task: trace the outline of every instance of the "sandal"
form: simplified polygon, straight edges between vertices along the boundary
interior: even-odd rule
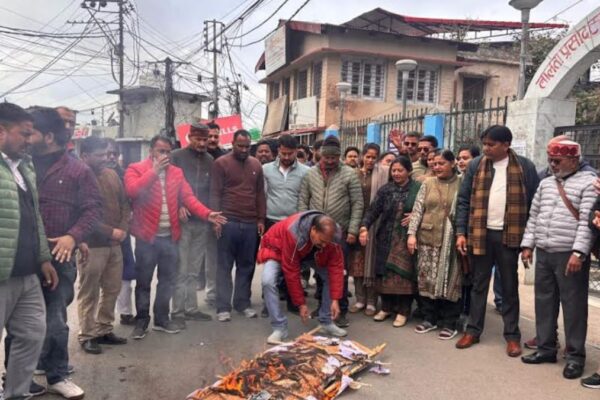
[[[356,313],[365,309],[365,304],[358,302],[357,302],[349,308],[349,312],[354,313]]]
[[[397,314],[395,319],[392,325],[394,326],[392,327],[398,328],[403,326],[406,325],[407,321],[407,317],[401,314]]]
[[[380,311],[372,318],[377,322],[381,322],[385,320],[390,317],[391,313],[389,313],[384,311]]]
[[[367,305],[365,311],[364,310],[365,315],[370,317],[375,315],[376,314],[376,310],[375,306],[371,305]]]
[[[458,333],[458,331],[457,330],[453,330],[449,328],[443,328],[440,332],[438,336],[438,339],[443,340],[449,340],[454,338]]]
[[[433,324],[427,321],[424,321],[424,322],[416,326],[415,331],[417,333],[422,334],[427,333],[433,330],[437,329],[437,325],[433,325]]]

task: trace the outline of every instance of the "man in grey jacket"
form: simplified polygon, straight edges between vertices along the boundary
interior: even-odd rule
[[[318,210],[331,216],[341,227],[345,235],[344,250],[345,265],[347,269],[348,246],[356,243],[363,211],[364,202],[362,188],[356,171],[340,162],[341,148],[339,140],[333,136],[329,136],[323,142],[321,149],[321,157],[318,164],[311,168],[302,181],[298,205],[298,211]],[[348,309],[347,282],[348,277],[346,273],[344,295],[340,302],[341,314],[335,323],[342,328],[349,325],[346,316]]]
[[[521,358],[526,364],[556,363],[557,337],[556,325],[560,303],[563,309],[566,343],[566,353],[567,363],[563,371],[563,376],[568,379],[576,379],[582,375],[585,362],[585,345],[587,326],[589,271],[590,266],[589,255],[593,240],[593,235],[588,225],[588,217],[596,198],[593,186],[595,173],[579,170],[581,150],[579,144],[568,140],[548,144],[548,159],[553,175],[542,180],[535,194],[530,211],[530,215],[522,242],[522,258],[524,262],[531,262],[533,250],[537,249],[535,277],[535,298],[537,351]]]

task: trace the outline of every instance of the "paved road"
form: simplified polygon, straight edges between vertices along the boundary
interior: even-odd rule
[[[481,343],[471,349],[458,351],[454,347],[455,340],[448,342],[438,340],[434,332],[420,336],[412,331],[416,323],[411,322],[404,328],[393,329],[391,322],[377,323],[362,315],[352,317],[349,337],[371,347],[384,342],[388,345],[381,359],[391,363],[392,374],[386,377],[365,373],[359,379],[368,385],[355,392],[347,392],[341,397],[347,399],[419,399],[472,400],[541,399],[545,400],[598,399],[600,392],[582,388],[577,381],[568,381],[561,377],[564,360],[555,365],[528,366],[506,356],[501,331],[501,318],[489,308],[486,331]],[[192,391],[214,381],[216,376],[225,373],[242,359],[249,358],[266,348],[265,339],[270,332],[268,320],[260,319],[249,320],[236,313],[230,323],[208,322],[190,322],[186,331],[174,336],[151,331],[143,341],[132,341],[126,346],[106,347],[103,355],[87,355],[81,351],[76,341],[77,321],[74,303],[68,312],[72,328],[70,348],[72,362],[77,369],[72,379],[86,390],[86,400],[135,400],[150,399],[183,400]],[[590,348],[586,375],[599,367],[600,351]],[[296,317],[292,317],[290,323],[291,334],[296,335],[310,329],[315,325],[303,326]],[[522,319],[523,336],[530,337],[535,330],[531,321]],[[129,335],[131,328],[117,325],[116,334]],[[45,400],[55,400],[56,396],[47,395],[39,398]],[[259,291],[255,290],[254,300],[257,304],[260,299]]]

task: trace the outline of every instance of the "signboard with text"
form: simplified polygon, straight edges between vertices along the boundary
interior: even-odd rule
[[[234,132],[240,129],[243,129],[241,115],[234,115],[230,116],[222,117],[211,120],[204,120],[200,122],[204,123],[213,122],[220,126],[220,138],[219,142],[221,146],[231,144],[233,140],[233,136]],[[181,144],[182,148],[187,146],[189,144],[187,136],[188,136],[191,124],[182,124],[177,126],[177,136]]]
[[[286,25],[280,27],[271,35],[265,40],[265,71],[267,76],[287,63]]]

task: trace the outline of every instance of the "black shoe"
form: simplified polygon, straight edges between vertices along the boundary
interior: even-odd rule
[[[563,371],[563,374],[564,378],[569,379],[576,379],[581,377],[583,373],[584,367],[582,364],[575,363],[573,362],[567,362],[567,363]]]
[[[210,315],[197,310],[197,311],[190,313],[185,313],[184,316],[186,320],[203,321],[212,321],[212,316]]]
[[[183,321],[176,319],[168,321],[163,323],[159,323],[155,322],[152,330],[163,332],[170,334],[178,334],[181,330],[185,329],[185,325],[181,323]]]
[[[557,362],[556,355],[544,355],[538,352],[534,352],[534,353],[527,355],[521,357],[522,362],[528,364],[554,363],[556,363]]]
[[[97,343],[101,344],[110,345],[122,345],[127,343],[127,339],[116,335],[112,332],[97,338],[96,337]]]
[[[269,316],[269,312],[266,306],[263,306],[263,307],[260,314],[261,316],[261,318],[268,318]]]
[[[149,321],[145,320],[136,320],[136,324],[134,330],[133,328],[132,335],[131,334],[132,339],[137,340],[143,339],[146,335]]]
[[[98,343],[96,339],[89,339],[82,342],[81,341],[81,346],[84,351],[89,354],[101,354],[102,350]]]
[[[40,396],[46,393],[47,391],[46,387],[36,383],[35,381],[32,381],[30,385],[29,391],[32,396]]]
[[[123,325],[134,326],[135,324],[135,318],[133,315],[129,314],[121,314],[120,317],[120,324]]]
[[[600,376],[598,373],[594,373],[594,374],[588,377],[581,380],[581,385],[587,388],[596,389],[600,389]]]
[[[345,315],[340,315],[334,322],[338,327],[343,328],[348,327],[350,324],[349,320],[347,319]]]

